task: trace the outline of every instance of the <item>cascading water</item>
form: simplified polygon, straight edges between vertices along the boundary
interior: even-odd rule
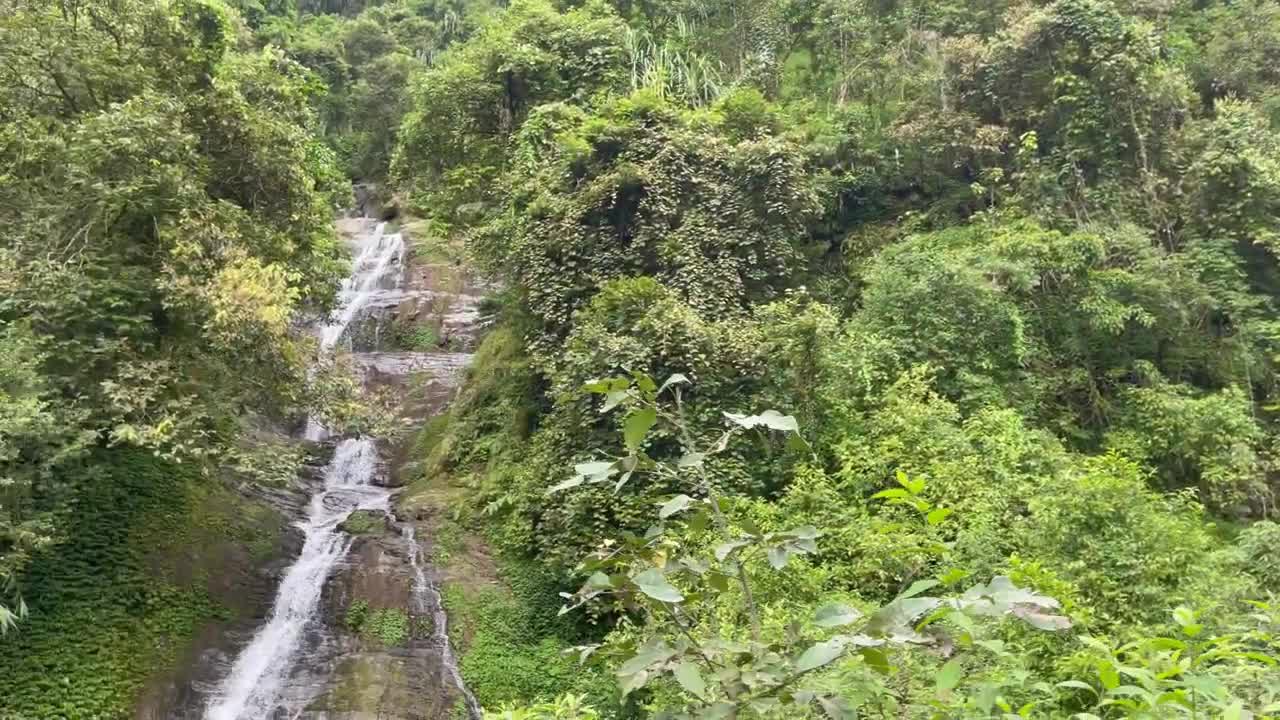
[[[338,525],[357,509],[387,509],[389,491],[371,484],[377,470],[378,456],[374,441],[368,438],[346,439],[336,447],[333,459],[325,471],[325,488],[312,497],[307,518],[302,525],[305,541],[300,555],[283,577],[270,618],[240,654],[205,715],[206,720],[259,720],[272,717],[279,705],[280,692],[301,642],[306,625],[314,620],[324,583],[350,548],[351,538],[338,530]]]
[[[354,263],[352,275],[344,281],[339,296],[341,308],[335,322],[324,325],[320,330],[320,349],[322,353],[330,352],[337,344],[353,321],[381,296],[396,297],[402,284],[405,247],[401,233],[385,233],[386,223],[378,223],[368,241],[362,243]]]
[[[386,222],[381,222],[359,243],[351,275],[343,281],[338,297],[340,308],[335,321],[319,326],[320,356],[330,354],[355,320],[381,295],[393,300],[402,284],[405,249],[402,233],[386,233]],[[329,435],[323,425],[313,418],[308,418],[304,432],[305,439],[315,442],[323,441]]]
[[[481,710],[478,702],[463,681],[454,656],[448,635],[448,620],[439,591],[435,585],[429,580],[425,569],[419,561],[421,549],[416,539],[413,526],[406,523],[402,531],[410,550],[410,561],[414,576],[413,596],[416,604],[415,611],[419,613],[430,613],[433,620],[433,634],[442,655],[442,663],[450,679],[462,694],[466,709],[471,718],[480,718]]]
[[[339,527],[356,510],[382,511],[390,524],[399,524],[400,558],[407,558],[408,611],[415,617],[432,618],[431,638],[412,639],[407,650],[424,682],[461,701],[469,717],[479,720],[481,709],[463,682],[447,634],[447,619],[438,590],[427,567],[412,522],[398,523],[391,511],[392,491],[381,485],[379,450],[372,437],[339,441],[323,476],[323,487],[311,497],[305,518],[297,523],[304,533],[303,550],[284,574],[268,616],[217,683],[199,691],[204,698],[197,716],[205,720],[256,720],[331,717],[324,709],[311,709],[336,687],[327,679],[354,649],[325,615],[326,584],[349,576],[361,564],[347,559],[369,545],[360,545]],[[386,224],[358,219],[340,221],[355,228],[353,274],[341,285],[340,308],[332,322],[318,326],[321,358],[331,354],[354,325],[407,299],[449,295],[447,307],[455,311],[444,318],[462,328],[476,327],[476,296],[431,290],[405,291],[406,248],[400,233],[386,233]],[[438,407],[449,398],[470,356],[463,353],[360,352],[352,355],[353,365],[369,380],[424,372],[432,379],[422,395]],[[310,418],[304,435],[314,441],[326,439],[328,430]],[[437,705],[434,716],[446,717]],[[379,712],[377,717],[400,717]]]

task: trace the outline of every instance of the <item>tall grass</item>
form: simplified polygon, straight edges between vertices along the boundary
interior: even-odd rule
[[[693,41],[694,27],[682,18],[677,18],[673,39],[657,39],[644,30],[627,29],[625,45],[631,64],[631,85],[633,90],[643,88],[656,90],[664,96],[679,98],[694,106],[710,105],[735,84],[721,61],[710,59],[689,47],[687,41]]]

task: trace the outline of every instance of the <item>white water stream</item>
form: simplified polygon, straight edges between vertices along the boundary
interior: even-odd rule
[[[337,528],[356,509],[383,510],[391,520],[390,491],[373,483],[379,471],[378,449],[373,438],[342,439],[325,471],[323,489],[311,497],[306,518],[298,523],[306,538],[300,554],[283,576],[268,620],[245,646],[205,707],[203,720],[264,720],[301,709],[285,699],[291,674],[300,660],[308,625],[319,621],[320,598],[326,582],[350,551],[353,539]],[[403,296],[405,247],[401,233],[385,233],[385,222],[371,226],[363,219],[362,232],[356,234],[352,275],[344,281],[339,296],[340,308],[333,322],[318,327],[321,356],[330,355],[355,321]],[[414,613],[432,615],[435,640],[446,675],[461,695],[471,718],[480,718],[480,708],[461,678],[447,635],[447,621],[439,593],[420,561],[422,552],[410,523],[402,526],[412,572]],[[358,368],[392,374],[428,370],[451,387],[470,356],[458,353],[361,353],[354,356]],[[326,427],[309,418],[305,432],[306,438],[317,442],[329,436]],[[465,299],[466,312],[474,313],[472,299]]]
[[[331,352],[352,322],[381,295],[395,296],[399,293],[403,280],[405,247],[401,233],[386,233],[386,222],[379,222],[371,235],[361,239],[351,275],[343,282],[339,295],[340,310],[335,322],[320,327],[320,353]]]
[[[315,617],[324,583],[350,548],[351,538],[337,528],[355,509],[388,509],[389,491],[371,484],[378,467],[377,449],[372,438],[345,439],[336,447],[334,457],[326,469],[324,489],[312,497],[306,520],[300,524],[306,536],[301,553],[282,580],[269,620],[242,651],[205,714],[206,720],[261,720],[272,717],[283,685],[302,640],[305,627]]]
[[[439,591],[433,583],[429,581],[425,570],[419,560],[422,550],[415,537],[413,525],[406,523],[402,531],[410,550],[410,561],[414,576],[414,592],[415,612],[432,614],[434,639],[439,645],[442,656],[442,663],[451,681],[461,693],[466,708],[471,718],[479,719],[482,714],[480,705],[461,677],[448,635],[448,620]]]

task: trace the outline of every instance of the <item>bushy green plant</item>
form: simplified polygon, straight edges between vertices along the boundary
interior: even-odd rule
[[[819,552],[820,530],[812,527],[767,531],[745,517],[730,517],[733,499],[720,493],[704,470],[708,459],[726,450],[736,434],[752,431],[796,432],[796,419],[771,410],[753,416],[725,413],[728,429],[700,443],[684,419],[683,375],[670,376],[661,386],[639,372],[632,378],[611,378],[591,384],[589,390],[604,396],[604,412],[619,406],[627,412],[623,433],[625,453],[613,459],[578,463],[575,476],[549,489],[552,494],[589,484],[608,483],[619,489],[638,474],[692,476],[691,495],[680,493],[660,505],[657,523],[644,536],[606,542],[577,568],[589,578],[562,612],[603,599],[641,614],[646,622],[637,635],[605,647],[618,658],[616,671],[624,697],[658,681],[674,682],[682,691],[678,700],[688,717],[713,718],[748,712],[777,717],[820,709],[831,717],[843,717],[881,702],[874,696],[847,697],[818,680],[829,667],[851,658],[888,676],[892,657],[946,633],[946,624],[960,628],[953,642],[975,648],[979,618],[1017,617],[1042,630],[1064,630],[1071,620],[1055,614],[1056,600],[1016,587],[1003,575],[948,597],[924,596],[926,590],[957,581],[951,577],[918,579],[887,604],[868,613],[839,601],[817,607],[810,622],[781,636],[765,626],[764,605],[774,599],[761,595],[757,577],[768,569],[783,573],[791,562]],[[927,528],[944,524],[951,510],[935,506],[922,496],[926,482],[898,472],[896,486],[873,496],[914,513]],[[685,450],[678,462],[657,462],[643,450],[647,436],[659,423],[671,426]],[[960,655],[938,668],[938,688],[949,696],[965,674]],[[939,551],[925,546],[906,551],[935,554]],[[726,632],[722,622],[741,630]],[[598,647],[585,646],[584,658]]]
[[[585,698],[573,695],[564,695],[553,701],[520,707],[507,707],[498,711],[486,711],[484,715],[485,720],[598,720],[601,716],[585,703]]]
[[[410,617],[404,610],[397,608],[372,608],[367,600],[357,599],[349,605],[344,618],[345,625],[351,632],[376,641],[387,648],[400,646],[410,639]]]
[[[410,638],[409,627],[409,617],[404,610],[397,608],[384,608],[371,611],[363,623],[363,629],[366,634],[377,639],[384,647],[396,647],[404,644]]]

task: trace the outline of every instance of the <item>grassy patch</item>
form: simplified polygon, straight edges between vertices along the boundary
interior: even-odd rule
[[[386,647],[396,647],[405,644],[410,636],[410,622],[408,614],[400,608],[388,608],[372,609],[366,600],[357,600],[350,605],[344,619],[349,630],[366,638],[377,641]]]
[[[472,590],[456,584],[446,585],[444,598],[450,621],[450,636],[461,655],[461,670],[467,684],[483,706],[494,709],[509,701],[525,703],[554,698],[565,693],[587,694],[594,698],[616,698],[616,685],[611,678],[592,668],[582,668],[575,657],[562,651],[574,644],[572,629],[557,618],[558,596],[549,576],[533,566],[504,561],[502,568],[504,582],[499,586]]]
[[[367,535],[381,533],[386,527],[386,517],[381,511],[371,510],[355,510],[339,526],[340,530],[352,535]]]
[[[429,325],[415,325],[403,330],[397,338],[397,346],[407,351],[418,352],[425,352],[438,349],[440,345],[440,337],[435,328]]]
[[[401,230],[410,242],[416,262],[451,263],[460,262],[464,256],[464,248],[461,240],[440,227],[433,225],[432,221],[405,216],[402,221]]]

